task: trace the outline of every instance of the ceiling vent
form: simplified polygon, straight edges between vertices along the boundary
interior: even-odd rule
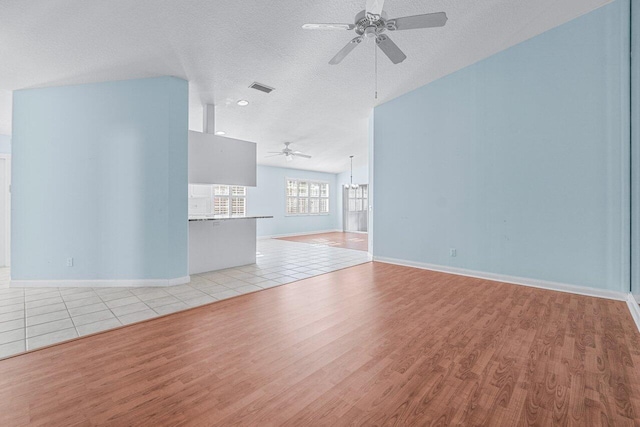
[[[265,93],[269,93],[273,91],[275,89],[273,88],[260,83],[254,82],[249,87],[263,92]]]

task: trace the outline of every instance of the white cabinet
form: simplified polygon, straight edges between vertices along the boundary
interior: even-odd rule
[[[189,163],[188,167],[189,177],[189,183],[196,184],[221,184],[245,186],[256,186],[256,147],[255,143],[192,131],[189,131]]]

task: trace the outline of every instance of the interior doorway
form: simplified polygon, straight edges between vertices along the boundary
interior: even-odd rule
[[[343,232],[359,232],[364,233],[368,232],[368,184],[361,185],[351,185],[343,187]]]

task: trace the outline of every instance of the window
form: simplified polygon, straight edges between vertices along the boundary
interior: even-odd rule
[[[368,211],[368,185],[361,185],[356,188],[348,188],[348,195],[347,193],[348,201],[348,205],[347,210],[350,212]]]
[[[214,197],[213,195],[213,211],[214,215],[230,215],[230,207],[229,186],[219,185],[215,185],[213,188]]]
[[[243,216],[246,215],[246,187],[240,186],[218,185],[190,185],[190,197],[207,198],[211,201],[211,211],[206,213],[217,215]]]
[[[242,216],[246,215],[246,187],[238,186],[214,185],[214,215],[221,215]]]
[[[325,215],[329,213],[329,183],[325,182],[296,179],[286,179],[286,215]]]

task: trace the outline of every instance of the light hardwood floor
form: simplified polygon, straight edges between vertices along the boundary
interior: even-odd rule
[[[283,240],[295,242],[323,245],[363,251],[367,251],[368,247],[368,237],[367,233],[339,232],[330,232],[328,233],[323,233],[307,235],[294,236],[278,238],[278,240]]]
[[[30,425],[249,425],[253,426],[396,425],[516,426],[520,425],[631,426],[640,424],[640,337],[624,303],[378,263],[367,264],[230,299],[0,361],[0,426]]]

